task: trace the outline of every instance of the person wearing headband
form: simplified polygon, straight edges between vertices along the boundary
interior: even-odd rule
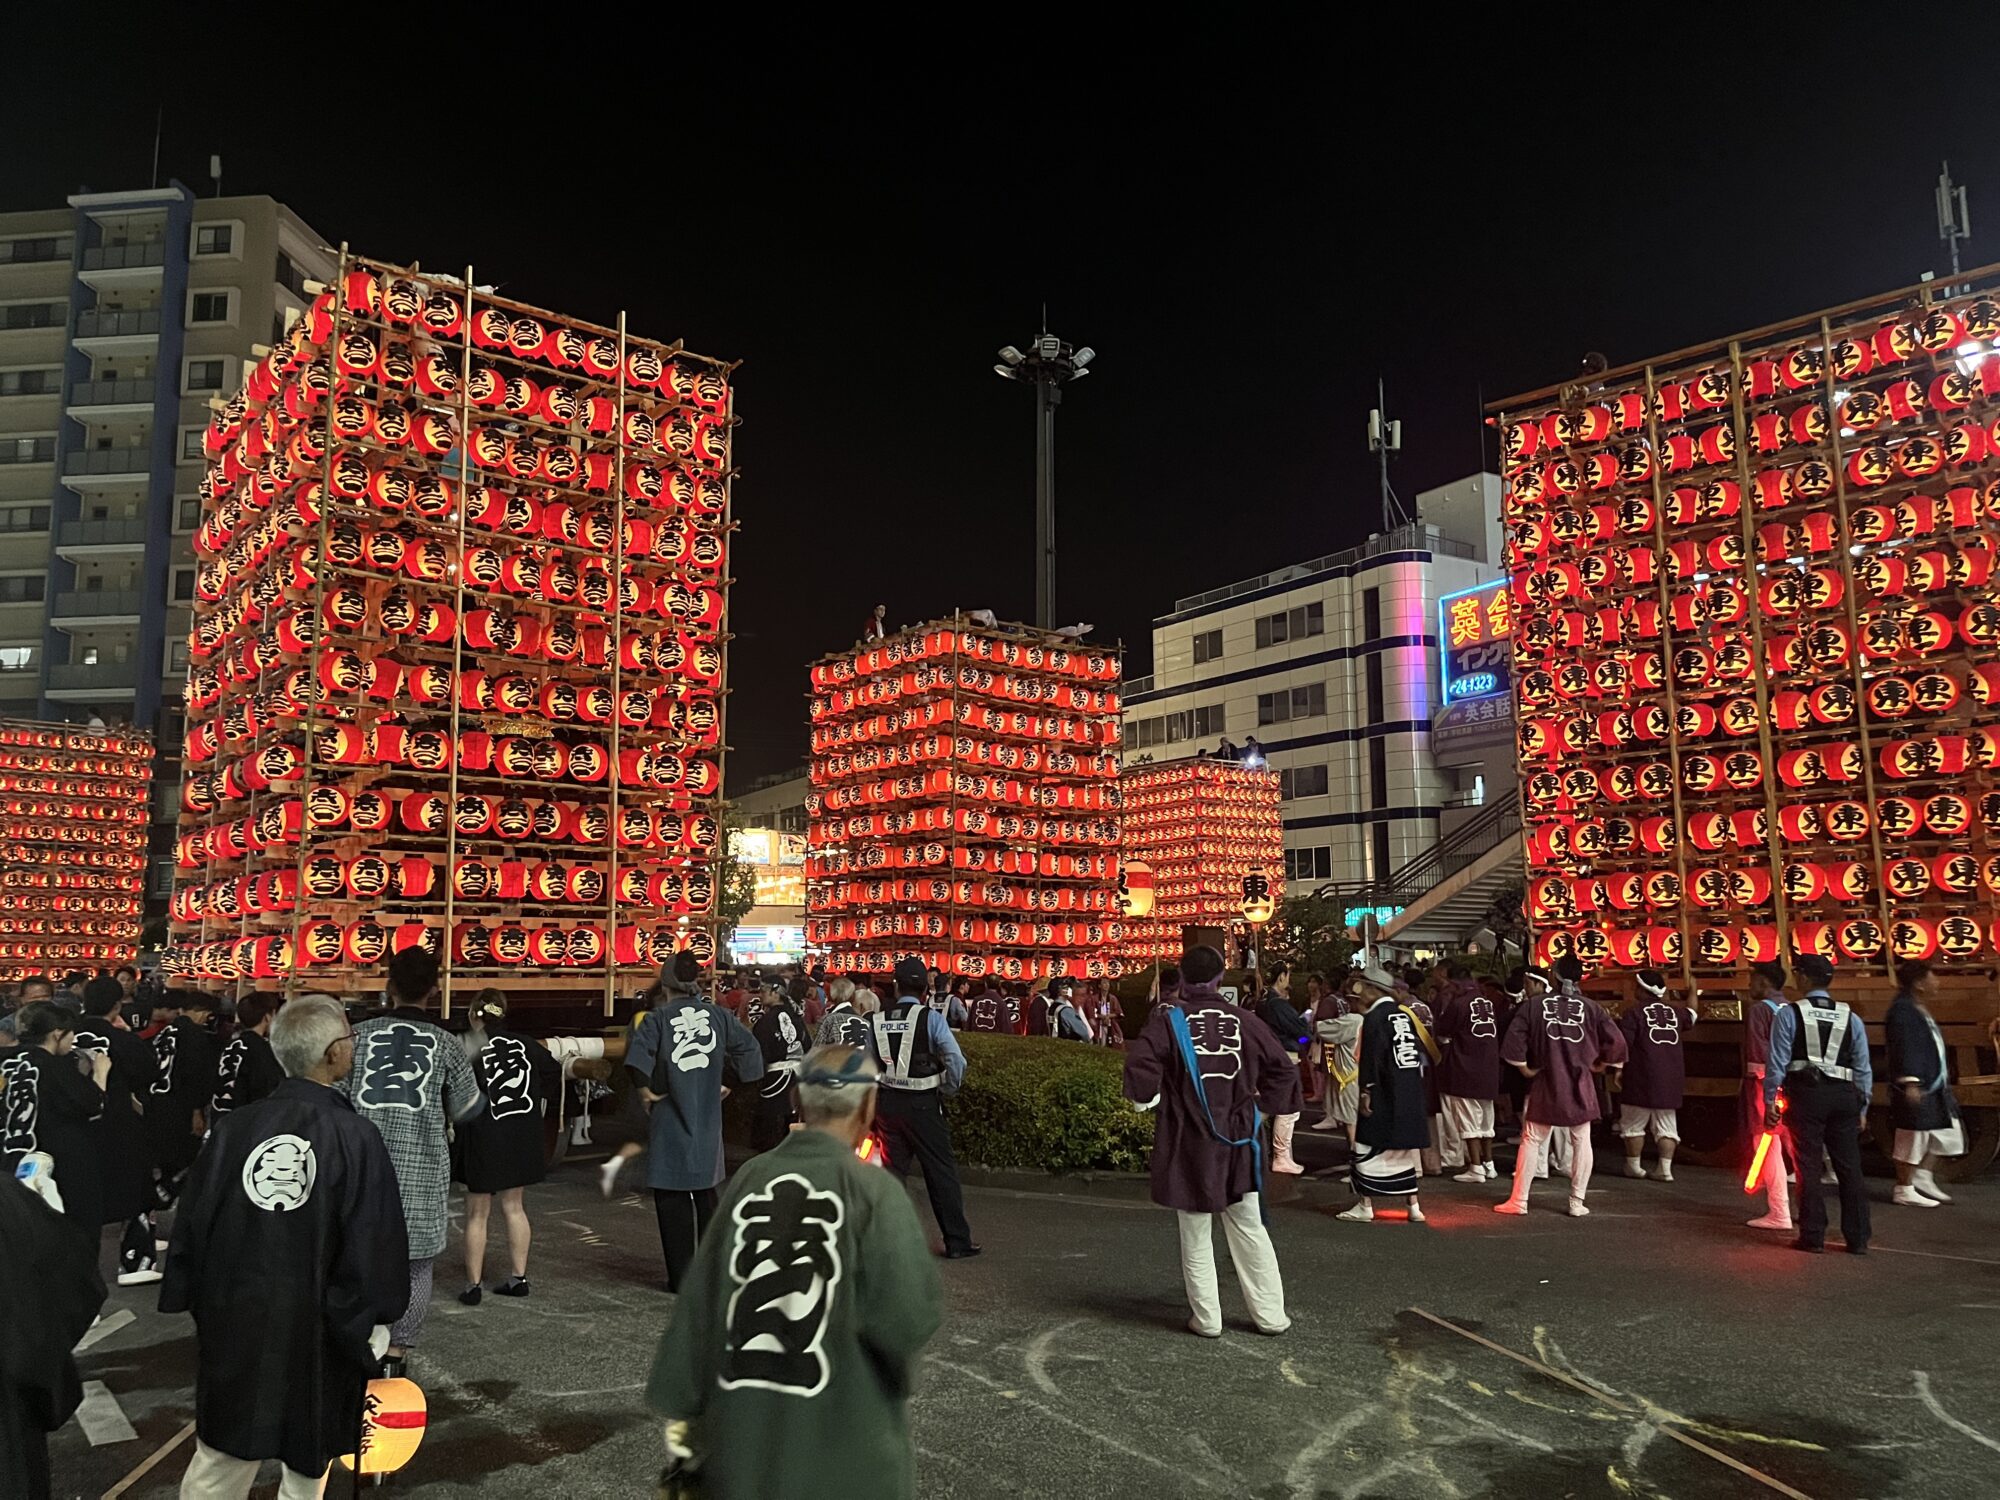
[[[912,1500],[916,1467],[906,1406],[920,1354],[942,1321],[942,1288],[920,1224],[899,1178],[857,1157],[875,1119],[881,1069],[867,1051],[837,1044],[816,1048],[803,1059],[797,1077],[801,1128],[740,1168],[718,1211],[716,1232],[705,1235],[662,1338],[646,1391],[648,1405],[667,1422],[670,1462],[698,1472],[701,1494],[769,1500],[840,1494]],[[900,1007],[925,1014],[920,975]]]
[[[485,1042],[472,1067],[485,1103],[458,1126],[461,1151],[460,1175],[466,1187],[464,1245],[468,1281],[458,1300],[469,1307],[480,1304],[489,1220],[496,1196],[505,1225],[512,1275],[494,1288],[496,1295],[521,1298],[530,1294],[527,1264],[532,1231],[523,1200],[524,1188],[544,1179],[546,1168],[542,1126],[561,1090],[561,1069],[542,1042],[506,1027],[507,1001],[502,991],[488,987],[477,993],[472,1010]]]
[[[1646,1134],[1652,1132],[1660,1156],[1654,1180],[1673,1182],[1673,1162],[1678,1140],[1678,1111],[1685,1093],[1685,1039],[1698,1020],[1694,1009],[1670,1001],[1665,977],[1659,970],[1643,969],[1634,976],[1638,994],[1619,1021],[1627,1046],[1627,1061],[1620,1076],[1618,1133],[1624,1146],[1626,1176],[1638,1179],[1646,1176],[1642,1160]]]
[[[1596,1075],[1625,1062],[1625,1037],[1601,1005],[1581,992],[1582,964],[1571,954],[1557,961],[1554,992],[1547,971],[1530,968],[1525,1001],[1516,1013],[1502,1046],[1501,1057],[1531,1080],[1511,1195],[1493,1211],[1524,1216],[1542,1147],[1558,1132],[1568,1135],[1571,1155],[1568,1215],[1581,1218],[1589,1213],[1585,1201],[1594,1159],[1590,1126],[1600,1113]]]

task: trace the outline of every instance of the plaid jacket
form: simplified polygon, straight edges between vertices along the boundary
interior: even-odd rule
[[[354,1026],[354,1066],[340,1087],[350,1098],[357,1112],[379,1130],[397,1174],[412,1261],[434,1257],[446,1247],[451,1157],[446,1122],[463,1120],[484,1103],[471,1067],[455,1038],[417,1012],[395,1011]]]

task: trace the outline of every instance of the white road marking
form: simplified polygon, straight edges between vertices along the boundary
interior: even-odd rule
[[[122,1308],[94,1324],[74,1346],[73,1353],[81,1353],[116,1332],[136,1321],[136,1314],[130,1308]]]
[[[1021,1405],[1031,1408],[1046,1417],[1094,1439],[1101,1445],[1134,1460],[1153,1466],[1206,1489],[1214,1487],[1208,1480],[1177,1465],[1127,1445],[1112,1435],[1095,1429],[1040,1401],[1005,1389],[1003,1383],[975,1369],[931,1355],[928,1359],[929,1364],[961,1374],[1007,1397],[1018,1398]]]
[[[1024,1354],[1024,1363],[1026,1371],[1036,1388],[1050,1396],[1060,1396],[1060,1391],[1048,1373],[1047,1364],[1053,1342],[1056,1337],[1087,1320],[1078,1318],[1044,1330],[1031,1339]]]
[[[1515,1432],[1440,1394],[1431,1392],[1429,1398],[1478,1426],[1489,1430],[1502,1438],[1543,1454],[1548,1454],[1554,1451],[1550,1446],[1523,1434]]]
[[[1876,1244],[1870,1244],[1869,1249],[1873,1252],[1915,1256],[1986,1265],[2000,1265],[2000,1259],[1973,1257],[1898,1248]]]
[[[1371,1402],[1351,1410],[1334,1423],[1320,1429],[1287,1466],[1284,1478],[1292,1500],[1309,1500],[1322,1490],[1314,1471],[1339,1445],[1350,1432],[1374,1415],[1376,1408]]]
[[[578,1390],[554,1391],[536,1391],[529,1393],[538,1397],[551,1399],[587,1397],[626,1393],[644,1389],[644,1381],[609,1387]]]
[[[82,1384],[83,1399],[74,1415],[78,1424],[92,1447],[137,1439],[137,1434],[109,1389],[102,1381],[89,1381]]]
[[[1972,1426],[1950,1415],[1932,1393],[1928,1373],[1921,1371],[1912,1371],[1918,1397],[1935,1418],[1954,1431],[1995,1452],[2000,1452],[2000,1443]]]

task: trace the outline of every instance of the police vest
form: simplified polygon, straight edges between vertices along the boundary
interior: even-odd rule
[[[929,1009],[914,997],[902,997],[892,1008],[877,1013],[870,1021],[875,1058],[882,1071],[879,1086],[902,1091],[926,1091],[938,1089],[944,1069],[944,1060],[935,1054],[929,1040]]]
[[[1850,1028],[1850,1007],[1825,996],[1809,996],[1793,1005],[1798,1027],[1792,1057],[1787,1066],[1788,1075],[1813,1072],[1827,1078],[1850,1082],[1855,1080],[1853,1041]]]

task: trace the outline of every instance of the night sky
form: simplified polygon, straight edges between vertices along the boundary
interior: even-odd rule
[[[850,641],[878,599],[895,625],[973,606],[1020,618],[1033,609],[1033,394],[992,374],[995,349],[1049,329],[1100,352],[1057,418],[1061,615],[1129,643],[1129,672],[1149,669],[1149,622],[1177,597],[1363,540],[1379,512],[1364,426],[1379,371],[1406,437],[1394,480],[1404,496],[1470,472],[1483,458],[1478,402],[1567,378],[1591,349],[1619,364],[1899,285],[1943,264],[1931,199],[1941,156],[1973,193],[1972,264],[2000,258],[2000,154],[1989,80],[2000,24],[1948,6],[1920,33],[1880,6],[1705,7],[1531,11],[1481,29],[1405,6],[1406,26],[1269,34],[1185,31],[1129,11],[1116,51],[1078,45],[1056,12],[1035,48],[968,12],[933,11],[912,29],[706,29],[671,9],[621,34],[621,7],[554,7],[518,45],[448,68],[465,26],[409,7],[356,7],[331,28],[342,55],[317,63],[289,38],[233,54],[243,8],[67,6],[62,27],[10,14],[7,83],[0,100],[0,209],[52,206],[70,191],[147,185],[157,106],[166,109],[160,171],[206,192],[209,153],[223,155],[226,191],[277,196],[330,238],[377,257],[475,270],[516,298],[597,320],[740,360],[731,784],[802,761],[804,662]],[[138,35],[131,17],[186,16],[187,33]]]

